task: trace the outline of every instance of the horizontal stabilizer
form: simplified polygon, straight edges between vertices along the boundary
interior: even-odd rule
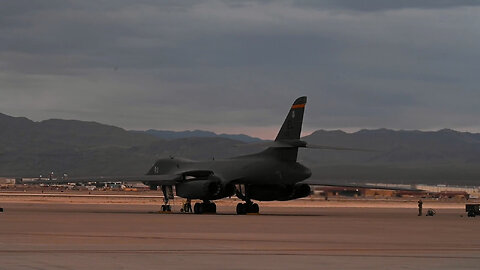
[[[354,148],[340,147],[332,146],[316,145],[307,143],[305,147],[308,148],[312,149],[329,150],[351,151],[370,152],[380,152],[377,150],[370,149]]]
[[[353,151],[368,152],[380,152],[379,150],[369,149],[356,148],[342,147],[333,146],[319,145],[311,144],[301,140],[285,140],[281,141],[269,141],[254,143],[249,143],[238,145],[239,146],[255,146],[259,147],[282,148],[295,148],[295,147],[312,149],[327,150]]]

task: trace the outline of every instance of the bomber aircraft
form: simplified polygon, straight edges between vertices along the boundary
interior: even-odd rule
[[[274,141],[269,143],[267,148],[259,153],[219,160],[197,161],[174,157],[166,158],[157,160],[148,172],[143,176],[87,177],[65,178],[43,182],[52,184],[58,183],[103,182],[120,181],[129,182],[140,181],[154,189],[160,187],[164,195],[163,211],[172,211],[168,200],[173,198],[173,186],[175,186],[176,195],[183,198],[202,200],[194,205],[194,213],[198,214],[207,213],[216,213],[216,206],[213,201],[232,196],[236,196],[245,202],[237,205],[236,210],[237,214],[259,213],[259,205],[251,201],[287,201],[309,196],[311,192],[310,186],[302,182],[311,176],[311,170],[297,161],[298,148],[311,148],[335,150],[363,150],[348,148],[311,145],[300,139],[304,113],[307,97],[303,96],[296,99],[291,107],[281,128]]]

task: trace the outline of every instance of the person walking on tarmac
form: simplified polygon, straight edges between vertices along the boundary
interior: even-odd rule
[[[423,201],[420,199],[418,202],[418,216],[422,216]]]

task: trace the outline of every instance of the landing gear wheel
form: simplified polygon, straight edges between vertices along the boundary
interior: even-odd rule
[[[240,215],[245,215],[246,213],[246,207],[245,207],[246,205],[242,203],[238,203],[236,209],[237,214]]]
[[[216,213],[216,204],[214,203],[209,203],[208,206],[208,212],[211,213]]]
[[[259,213],[259,208],[258,204],[255,203],[251,205],[248,210],[250,210],[247,212],[252,213]]]
[[[216,213],[216,204],[212,202],[205,202],[203,203],[195,203],[194,208],[194,212],[195,214],[212,213]]]
[[[255,214],[259,213],[259,208],[258,204],[254,203],[250,203],[246,202],[248,203],[238,203],[237,206],[236,211],[238,215],[244,215],[248,213],[255,213]]]
[[[197,214],[201,214],[203,211],[203,207],[201,203],[195,203],[194,208],[194,213]]]
[[[161,209],[163,213],[164,212],[171,212],[171,206],[169,205],[162,205]]]

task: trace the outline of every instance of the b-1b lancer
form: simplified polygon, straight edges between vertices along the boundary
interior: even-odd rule
[[[309,148],[342,150],[354,150],[356,149],[310,145],[300,139],[304,113],[307,97],[297,98],[291,107],[281,128],[274,141],[268,144],[268,148],[258,153],[220,160],[196,161],[174,157],[157,160],[145,176],[67,178],[45,182],[52,183],[104,182],[119,181],[140,181],[154,189],[161,188],[164,194],[165,202],[161,209],[165,211],[170,211],[169,198],[173,198],[173,186],[175,186],[176,195],[183,198],[203,201],[194,205],[194,213],[216,213],[216,204],[212,201],[236,195],[236,196],[245,202],[237,205],[236,210],[237,214],[259,213],[259,206],[251,200],[262,201],[287,201],[309,196],[311,192],[309,184],[300,183],[311,176],[311,170],[297,161],[298,148],[302,147]]]

